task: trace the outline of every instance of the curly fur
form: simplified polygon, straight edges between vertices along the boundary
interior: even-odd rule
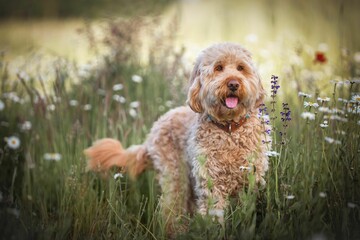
[[[238,44],[228,43],[221,43],[212,46],[204,50],[198,57],[190,78],[187,103],[190,107],[179,107],[168,112],[155,122],[145,142],[141,145],[123,149],[120,143],[115,140],[107,139],[98,141],[84,153],[89,157],[88,169],[96,171],[105,171],[112,166],[126,167],[132,176],[140,174],[147,166],[152,165],[158,174],[159,185],[162,191],[161,202],[164,215],[169,232],[175,230],[180,216],[194,211],[204,214],[222,211],[226,207],[228,197],[236,194],[247,182],[247,169],[254,169],[257,183],[265,184],[264,175],[268,168],[268,160],[265,154],[266,146],[262,144],[264,129],[257,115],[259,106],[262,102],[264,97],[264,90],[252,60],[249,52]],[[246,121],[238,129],[230,134],[219,128],[218,124],[226,125],[230,122],[238,122],[246,117]],[[225,102],[229,96],[238,99],[236,106],[229,107]],[[238,84],[236,90],[229,87],[230,82]]]

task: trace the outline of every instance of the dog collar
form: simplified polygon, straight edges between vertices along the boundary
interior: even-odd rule
[[[208,115],[208,120],[216,126],[226,132],[230,134],[234,132],[242,126],[246,121],[246,120],[250,118],[250,116],[248,113],[243,117],[241,118],[239,122],[232,121],[225,124],[222,124],[214,120],[214,118],[210,115]]]

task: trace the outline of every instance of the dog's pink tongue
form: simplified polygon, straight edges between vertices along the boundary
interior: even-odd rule
[[[225,99],[225,103],[228,108],[232,108],[231,109],[236,107],[238,103],[238,98],[236,97],[228,97]]]

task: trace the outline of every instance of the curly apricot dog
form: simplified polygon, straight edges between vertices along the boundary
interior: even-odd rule
[[[187,213],[198,212],[202,214],[215,213],[222,213],[227,204],[228,197],[236,194],[247,182],[248,171],[253,168],[257,183],[264,184],[264,175],[268,168],[268,159],[265,154],[266,146],[262,142],[264,138],[264,128],[258,116],[258,109],[264,98],[264,91],[249,52],[238,44],[228,43],[221,43],[212,46],[204,50],[197,59],[190,80],[187,103],[190,107],[181,107],[173,109],[161,117],[153,126],[146,140],[143,144],[124,149],[117,140],[109,139],[103,139],[95,142],[93,146],[84,151],[89,159],[88,169],[96,171],[105,171],[114,166],[125,167],[131,176],[136,176],[151,165],[157,171],[159,183],[162,191],[161,202],[164,216],[167,223],[168,230],[173,231],[180,217]]]

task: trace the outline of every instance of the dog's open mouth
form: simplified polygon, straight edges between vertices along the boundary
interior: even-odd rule
[[[226,107],[230,109],[232,109],[236,107],[238,105],[239,101],[238,97],[231,95],[230,95],[226,97],[224,102]]]

